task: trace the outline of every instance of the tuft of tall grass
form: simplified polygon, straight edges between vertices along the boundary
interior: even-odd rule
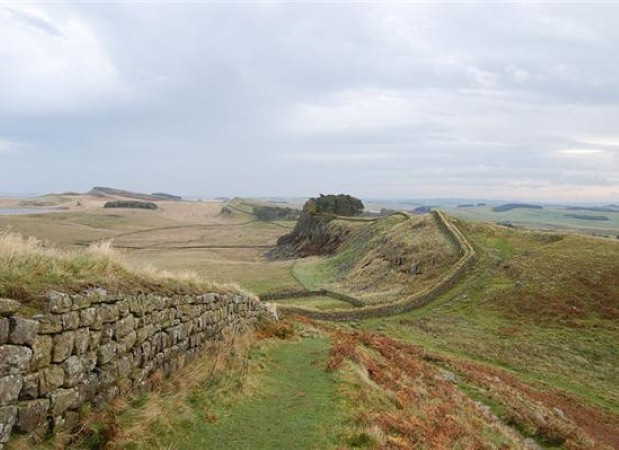
[[[0,296],[19,300],[27,306],[37,309],[41,307],[43,294],[49,290],[57,290],[70,293],[79,292],[90,287],[101,287],[114,292],[135,293],[147,293],[152,292],[164,295],[210,292],[244,292],[236,285],[217,285],[191,272],[175,273],[158,270],[152,267],[133,267],[127,263],[122,252],[113,248],[111,241],[96,243],[85,249],[73,250],[59,249],[32,237],[25,237],[10,230],[0,230]]]

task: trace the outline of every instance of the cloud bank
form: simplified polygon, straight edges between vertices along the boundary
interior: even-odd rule
[[[0,168],[0,192],[88,189],[93,184],[144,190],[168,190],[187,195],[301,196],[334,191],[369,197],[468,197],[611,202],[619,199],[619,37],[619,5],[608,3],[591,4],[468,3],[456,4],[316,4],[294,3],[200,4],[192,3],[0,4]]]

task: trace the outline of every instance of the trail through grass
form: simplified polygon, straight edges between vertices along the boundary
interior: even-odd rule
[[[264,376],[260,390],[255,396],[226,407],[216,406],[213,411],[218,420],[213,423],[205,423],[197,427],[191,436],[187,438],[182,448],[235,450],[236,449],[321,449],[334,447],[334,436],[331,436],[327,427],[335,422],[337,413],[336,394],[336,385],[332,375],[324,370],[329,344],[327,339],[304,339],[300,341],[282,344],[266,350],[266,356],[269,360],[268,368]]]

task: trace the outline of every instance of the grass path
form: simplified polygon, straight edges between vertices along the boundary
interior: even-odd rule
[[[329,343],[328,339],[304,339],[298,342],[292,342],[279,345],[266,351],[269,362],[267,371],[262,378],[262,385],[259,393],[249,398],[227,407],[215,408],[214,412],[218,419],[215,423],[208,423],[196,428],[194,434],[188,437],[180,448],[241,450],[248,449],[256,450],[261,449],[317,449],[334,448],[334,436],[330,436],[328,425],[336,422],[337,410],[336,385],[333,376],[325,371],[324,361],[328,354]]]

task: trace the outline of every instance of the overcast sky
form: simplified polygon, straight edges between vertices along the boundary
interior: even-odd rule
[[[187,195],[303,196],[342,191],[364,197],[465,197],[541,200],[619,202],[619,4],[449,3],[233,3],[44,3],[0,2],[0,192],[41,192],[88,189],[97,184],[146,191],[166,191]]]

